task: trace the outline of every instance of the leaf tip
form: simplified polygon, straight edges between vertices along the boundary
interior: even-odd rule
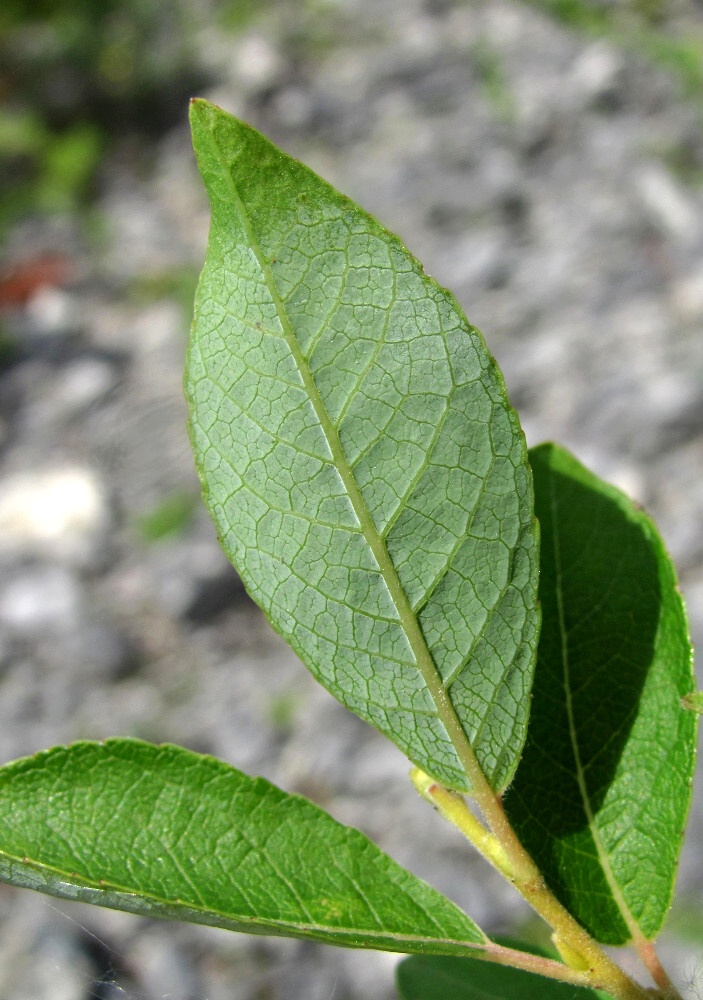
[[[191,97],[189,101],[189,120],[193,129],[199,125],[206,125],[207,119],[211,117],[212,113],[216,107],[203,98],[195,97]]]
[[[197,142],[197,136],[206,133],[213,133],[219,121],[227,120],[232,126],[237,120],[218,106],[203,98],[197,97],[191,97],[189,101],[189,119],[194,142]]]

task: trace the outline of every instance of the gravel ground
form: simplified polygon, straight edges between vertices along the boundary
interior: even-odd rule
[[[365,206],[402,237],[440,283],[451,287],[499,360],[531,445],[547,438],[563,442],[600,474],[629,490],[655,516],[679,569],[698,645],[703,638],[703,337],[703,192],[680,163],[703,166],[700,109],[681,100],[672,78],[611,41],[574,35],[527,6],[502,0],[351,0],[265,14],[236,38],[203,32],[197,38],[216,84],[204,95],[245,118]],[[89,238],[71,217],[25,221],[9,234],[8,264],[56,258],[64,264],[26,300],[4,305],[3,324],[19,347],[0,375],[0,755],[3,762],[56,743],[121,734],[179,742],[309,795],[342,820],[360,826],[400,861],[453,897],[490,931],[517,925],[526,912],[413,793],[400,752],[330,699],[268,628],[218,549],[213,529],[200,505],[186,434],[180,379],[189,317],[185,305],[203,255],[209,217],[183,122],[147,156],[116,155],[104,166],[98,208],[100,233]],[[4,1000],[284,1000],[385,1000],[392,997],[393,957],[161,924],[0,887],[0,997]],[[703,801],[694,808],[680,881],[685,906],[700,910],[703,879],[696,855],[703,828]],[[181,531],[148,542],[144,519],[167,501],[184,511]],[[696,955],[672,932],[662,947],[679,979],[696,980]]]

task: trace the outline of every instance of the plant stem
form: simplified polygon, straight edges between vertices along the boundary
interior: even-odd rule
[[[533,860],[518,839],[503,809],[501,802],[480,771],[480,785],[472,773],[473,794],[490,828],[486,828],[471,812],[463,797],[445,788],[418,769],[414,769],[410,777],[419,792],[478,849],[480,853],[510,881],[530,905],[552,928],[556,935],[576,961],[562,967],[565,981],[574,982],[573,973],[579,975],[579,984],[606,991],[616,1000],[651,1000],[652,994],[628,976],[607,954],[556,898],[548,887]],[[664,980],[655,979],[663,997],[680,1000],[679,995],[664,990]],[[642,956],[652,974],[652,968]]]
[[[555,960],[499,945],[494,942],[490,942],[483,950],[483,956],[478,956],[494,963],[520,969],[560,981],[583,987],[590,987],[590,978],[588,972],[574,970]]]
[[[662,966],[653,943],[643,938],[637,938],[633,943],[643,963],[662,994],[668,1000],[682,1000],[681,995]]]

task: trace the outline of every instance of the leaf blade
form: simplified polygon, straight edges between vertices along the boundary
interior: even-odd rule
[[[467,760],[475,756],[493,788],[503,789],[511,778],[524,740],[539,612],[536,603],[536,529],[532,516],[530,475],[522,435],[493,360],[451,296],[432,282],[397,240],[343,196],[248,127],[203,101],[192,104],[194,145],[212,205],[211,239],[198,295],[186,383],[194,448],[207,502],[226,550],[255,600],[319,680],[348,707],[392,738],[414,763],[449,786],[468,791]]]
[[[345,827],[307,800],[285,793],[261,778],[253,779],[222,762],[177,747],[124,739],[60,747],[0,768],[0,880],[54,895],[166,919],[185,920],[250,933],[299,937],[346,946],[399,951],[460,954],[482,946],[486,938],[477,926],[450,901],[396,864],[358,831]]]
[[[525,754],[505,801],[507,813],[556,894],[599,942],[619,945],[637,937],[650,939],[658,933],[670,904],[682,836],[690,800],[695,747],[695,716],[684,709],[680,700],[694,689],[686,617],[672,566],[652,520],[620,491],[602,482],[559,446],[546,445],[530,450],[535,482],[536,510],[542,526],[541,589],[543,624],[535,682],[533,713]]]

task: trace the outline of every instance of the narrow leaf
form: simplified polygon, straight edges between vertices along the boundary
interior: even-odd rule
[[[135,740],[110,740],[105,743],[81,742],[17,761],[0,769],[0,880],[53,895],[156,917],[200,923],[248,933],[301,937],[340,945],[406,952],[465,954],[485,944],[484,933],[450,901],[395,863],[359,832],[340,824],[304,798],[286,794],[262,778],[251,778],[222,762],[173,746],[155,746]]]
[[[607,996],[601,992],[545,978],[534,973],[469,958],[457,958],[413,956],[402,961],[397,968],[397,985],[402,1000],[595,1000]]]
[[[211,236],[197,298],[186,383],[194,449],[208,504],[224,546],[251,594],[315,675],[340,701],[393,739],[414,763],[452,788],[469,790],[468,768],[477,760],[494,788],[503,789],[511,778],[524,741],[537,631],[537,552],[529,466],[517,417],[507,403],[502,378],[479,333],[469,325],[453,297],[431,280],[398,240],[354,204],[250,128],[204,101],[193,101],[191,115],[195,150],[212,205]]]
[[[693,690],[691,651],[685,614],[670,559],[650,518],[620,491],[602,482],[560,447],[546,444],[530,452],[542,538],[540,595],[543,617],[528,745],[504,805],[525,846],[530,850],[554,891],[577,918],[601,943],[622,944],[635,937],[651,939],[659,931],[670,903],[681,841],[690,800],[697,717],[682,707],[681,699]]]

